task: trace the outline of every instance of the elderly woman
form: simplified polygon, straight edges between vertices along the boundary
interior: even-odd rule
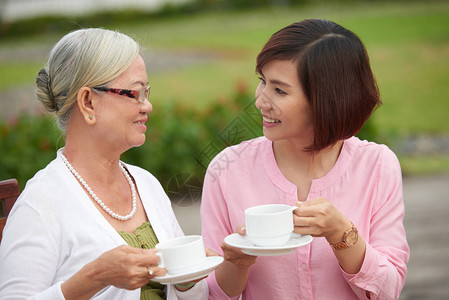
[[[215,270],[215,276],[209,276],[210,299],[234,299],[242,292],[244,299],[254,300],[265,299],[397,299],[404,284],[409,251],[403,224],[404,208],[400,165],[394,153],[384,145],[360,140],[354,136],[362,127],[373,111],[381,102],[365,47],[354,33],[331,21],[314,19],[294,23],[273,34],[257,57],[256,70],[261,79],[255,93],[255,104],[262,114],[264,136],[226,149],[211,162],[205,179],[202,203],[202,229],[206,246],[218,252],[223,248],[226,261]],[[242,253],[243,244],[233,247],[221,241],[244,222],[244,210],[252,206],[272,203],[297,205],[294,215],[295,233],[314,236],[313,241],[296,249],[293,253],[275,257],[271,251],[263,252],[268,256],[251,256]]]
[[[158,181],[147,171],[120,161],[121,154],[133,147],[138,147],[145,142],[146,123],[153,107],[148,100],[149,90],[145,65],[140,54],[140,46],[131,38],[121,33],[100,29],[86,29],[69,33],[60,40],[51,51],[47,66],[39,71],[36,95],[47,110],[56,114],[59,125],[66,137],[65,147],[58,150],[56,158],[30,180],[10,213],[0,249],[0,299],[176,299],[207,299],[208,287],[204,280],[189,284],[164,286],[150,279],[165,275],[165,269],[158,268],[158,259],[153,248],[160,241],[184,235],[171,208],[170,202]]]

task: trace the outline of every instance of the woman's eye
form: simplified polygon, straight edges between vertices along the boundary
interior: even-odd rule
[[[275,89],[276,93],[283,95],[287,95],[285,94],[287,93],[282,90],[278,88]]]
[[[258,77],[261,82],[261,83],[265,85],[266,83],[264,79],[262,77]]]

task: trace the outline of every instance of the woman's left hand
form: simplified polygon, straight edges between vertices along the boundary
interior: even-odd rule
[[[351,223],[341,212],[336,209],[334,205],[324,198],[319,197],[306,202],[297,202],[298,207],[294,212],[294,226],[295,224],[294,232],[300,234],[307,234],[318,237],[325,237],[329,243],[335,243],[341,241],[343,233],[349,228],[351,227]]]

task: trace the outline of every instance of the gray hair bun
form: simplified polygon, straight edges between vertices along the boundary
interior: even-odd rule
[[[46,69],[42,68],[39,72],[36,81],[37,88],[36,93],[38,99],[43,105],[46,110],[50,112],[54,112],[58,111],[58,107],[52,90],[50,77]]]

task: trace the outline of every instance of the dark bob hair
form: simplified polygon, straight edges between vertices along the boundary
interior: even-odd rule
[[[314,141],[306,150],[312,152],[319,151],[341,140],[349,138],[359,132],[372,113],[381,103],[378,87],[370,66],[368,54],[362,42],[354,33],[331,21],[318,19],[309,19],[291,24],[272,35],[257,57],[256,72],[262,74],[263,67],[272,60],[287,60],[296,61],[298,79],[311,106],[314,129]]]

